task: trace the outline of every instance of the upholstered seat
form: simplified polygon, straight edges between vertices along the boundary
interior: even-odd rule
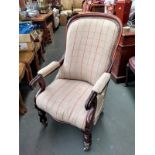
[[[66,47],[64,57],[59,61],[54,61],[45,67],[38,71],[38,75],[31,81],[30,85],[33,86],[38,82],[40,86],[40,89],[37,94],[35,98],[36,107],[39,112],[40,120],[43,125],[47,125],[46,113],[50,114],[54,119],[58,121],[67,123],[77,127],[81,129],[84,133],[84,149],[87,150],[90,148],[91,142],[91,132],[93,125],[95,125],[100,115],[103,110],[105,96],[109,80],[110,80],[110,73],[113,62],[114,62],[115,54],[122,31],[122,27],[121,23],[117,17],[100,13],[88,13],[84,14],[79,14],[72,17],[69,21],[67,26]],[[59,68],[59,70],[55,79],[51,84],[46,87],[44,80],[44,78]]]
[[[63,121],[70,124],[74,125],[79,128],[82,129],[84,129],[87,112],[84,107],[86,101],[89,96],[93,86],[88,83],[80,81],[74,80],[57,79],[48,86],[45,91],[40,94],[37,98],[36,102],[37,106],[47,112],[55,119],[59,121]]]

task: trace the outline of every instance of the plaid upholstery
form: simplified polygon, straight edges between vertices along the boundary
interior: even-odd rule
[[[60,68],[56,78],[42,93],[37,96],[36,101],[37,106],[41,109],[48,113],[54,118],[59,121],[62,121],[73,125],[81,129],[85,129],[86,118],[88,111],[85,110],[85,104],[92,90],[100,92],[105,84],[109,80],[110,74],[105,73],[109,64],[111,53],[116,42],[118,38],[118,32],[119,26],[112,20],[105,19],[98,17],[89,17],[85,18],[80,18],[76,20],[69,26],[67,34],[66,43],[66,51],[64,60],[63,64]],[[107,88],[106,87],[102,93],[97,95],[97,106],[95,115],[94,124],[96,123],[102,110],[103,110],[105,93]]]
[[[86,116],[88,111],[85,110],[85,105],[86,101],[89,96],[93,86],[88,83],[80,81],[74,80],[57,79],[48,86],[45,91],[42,92],[37,98],[36,103],[39,108],[45,111],[50,114],[53,118],[59,121],[62,121],[66,123],[71,124],[81,129],[85,129]],[[95,116],[95,121],[93,122],[96,122],[99,116],[99,115],[103,108],[103,100],[105,92],[104,92],[100,95],[98,95],[97,100],[98,101],[97,108]]]
[[[42,92],[37,98],[36,102],[37,106],[48,113],[54,118],[59,121],[63,121],[67,123],[71,124],[81,129],[84,129],[85,125],[85,121],[87,113],[87,112],[84,107],[85,107],[85,103],[87,99],[90,94],[92,87],[91,85],[85,82],[73,80],[69,80],[57,79],[48,86],[45,91]]]
[[[100,76],[106,71],[109,64],[111,53],[116,42],[118,35],[118,28],[119,28],[116,23],[112,20],[109,20],[97,17],[93,18],[94,17],[90,17],[88,18],[81,18],[75,21],[69,26],[67,34],[66,45],[66,50],[65,57],[63,65],[60,69],[57,78],[73,79],[78,80],[86,81],[94,85]]]

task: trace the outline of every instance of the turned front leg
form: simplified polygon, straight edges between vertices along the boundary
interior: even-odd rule
[[[91,132],[87,131],[84,131],[84,151],[86,151],[90,149],[92,142],[92,136]]]

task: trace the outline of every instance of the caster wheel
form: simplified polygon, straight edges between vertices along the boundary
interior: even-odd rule
[[[43,119],[40,119],[40,121],[44,126],[45,127],[48,125],[47,120]]]
[[[84,150],[85,151],[89,151],[90,149],[90,145],[89,144],[85,144],[83,151]]]

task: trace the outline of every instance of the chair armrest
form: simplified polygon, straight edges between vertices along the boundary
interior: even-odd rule
[[[54,71],[61,66],[60,62],[56,61],[51,62],[50,64],[38,71],[38,74],[43,76],[44,77],[45,77],[49,74]]]
[[[35,85],[36,87],[37,82],[38,83],[41,89],[41,91],[44,91],[46,87],[46,84],[42,75],[38,75],[36,76],[30,81],[29,86],[33,89]]]
[[[87,100],[86,99],[85,109],[88,110],[92,108],[90,107],[95,107],[97,103],[97,93],[93,91],[92,91]]]
[[[108,83],[110,79],[110,73],[103,73],[99,79],[97,81],[94,86],[92,90],[99,94],[102,93],[102,92]]]

